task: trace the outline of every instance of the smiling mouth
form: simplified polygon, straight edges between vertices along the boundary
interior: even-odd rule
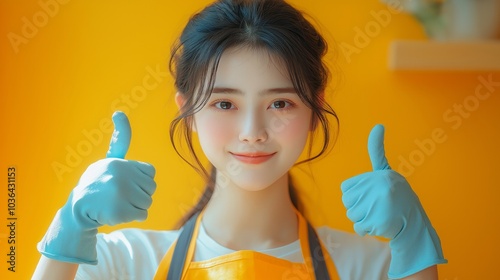
[[[240,161],[244,163],[251,164],[259,164],[264,162],[268,160],[273,157],[276,153],[267,154],[265,153],[252,153],[240,154],[230,153],[233,157]]]

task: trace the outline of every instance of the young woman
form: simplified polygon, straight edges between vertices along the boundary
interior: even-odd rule
[[[342,184],[343,203],[358,235],[341,232],[327,227],[312,228],[297,209],[288,172],[297,162],[307,142],[319,130],[323,134],[320,154],[311,155],[307,161],[320,157],[329,147],[330,137],[328,117],[337,117],[324,98],[328,74],[322,59],[327,49],[326,43],[313,26],[293,7],[281,0],[218,0],[191,18],[173,51],[171,63],[178,92],[175,98],[181,113],[171,124],[171,138],[175,146],[176,135],[182,135],[197,162],[191,164],[207,177],[206,189],[199,202],[181,222],[182,230],[152,231],[136,229],[119,230],[109,234],[97,234],[97,227],[106,224],[113,225],[146,218],[156,185],[154,181],[155,169],[146,163],[124,159],[130,142],[130,126],[126,116],[118,111],[113,116],[115,130],[107,157],[91,165],[85,172],[67,202],[58,212],[38,248],[42,256],[34,275],[35,279],[102,279],[379,279],[395,278],[418,279],[437,279],[436,264],[445,263],[438,237],[412,189],[404,178],[390,168],[384,155],[383,126],[375,126],[369,138],[369,152],[374,170],[349,179]],[[194,153],[191,136],[197,134],[202,148],[211,165],[208,173]],[[389,243],[362,236],[367,234],[389,238]]]

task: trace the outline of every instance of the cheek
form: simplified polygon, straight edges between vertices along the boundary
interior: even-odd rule
[[[281,142],[288,146],[293,145],[299,145],[306,142],[309,130],[310,124],[310,119],[309,115],[305,114],[285,114],[283,115],[278,115],[270,120],[268,130],[272,136]]]
[[[233,134],[232,129],[233,125],[230,118],[223,118],[211,116],[198,116],[196,124],[198,137],[203,149],[215,147],[223,147],[231,138]]]

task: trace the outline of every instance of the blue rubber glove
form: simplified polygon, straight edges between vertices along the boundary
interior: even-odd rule
[[[385,156],[384,143],[384,126],[376,125],[371,131],[368,141],[368,149],[372,165],[373,171],[356,176],[343,182],[341,186],[343,203],[347,210],[347,216],[353,222],[356,233],[362,236],[366,234],[388,238],[392,256],[388,276],[392,279],[402,278],[413,274],[433,265],[448,262],[444,259],[439,238],[424,210],[417,196],[413,191],[405,178],[391,169]]]
[[[136,220],[141,221],[147,219],[147,210],[152,204],[152,195],[157,187],[154,180],[155,170],[153,166],[146,163],[124,159],[130,143],[131,135],[130,125],[127,116],[121,112],[115,112],[112,117],[115,128],[106,158],[91,164],[81,177],[78,184],[71,193],[67,202],[57,213],[47,232],[38,245],[38,250],[46,257],[60,261],[76,263],[97,264],[96,241],[97,228],[103,225],[114,225]]]

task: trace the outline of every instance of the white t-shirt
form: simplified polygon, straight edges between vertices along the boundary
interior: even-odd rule
[[[98,265],[80,265],[75,279],[102,279],[111,280],[115,279],[126,280],[135,279],[142,280],[153,279],[157,269],[163,257],[170,246],[177,238],[180,231],[176,230],[168,231],[159,231],[135,229],[123,229],[107,234],[97,234],[97,243]],[[357,279],[370,280],[388,279],[387,274],[391,256],[388,243],[380,241],[372,237],[363,237],[324,226],[315,229],[334,262],[340,279],[356,280]],[[209,237],[200,223],[195,253],[195,261],[205,260],[230,253],[235,251],[222,246]],[[259,251],[263,253],[294,262],[304,262],[300,248],[300,241],[298,240],[287,245],[281,247]]]

